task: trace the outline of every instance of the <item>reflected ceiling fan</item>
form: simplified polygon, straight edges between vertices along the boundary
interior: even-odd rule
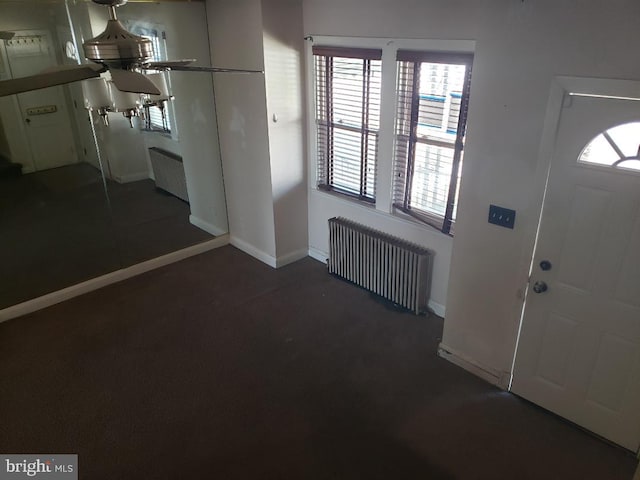
[[[130,33],[117,18],[116,7],[126,4],[128,0],[91,0],[95,3],[109,7],[110,18],[104,31],[97,36],[84,42],[83,47],[85,58],[93,63],[53,68],[35,75],[8,80],[0,81],[0,97],[98,77],[105,71],[110,71],[114,86],[120,91],[139,94],[160,95],[161,93],[157,86],[141,72],[149,70],[160,71],[179,71],[245,73],[264,73],[257,70],[229,69],[212,67],[192,66],[194,59],[160,62],[153,62],[154,55],[152,40]],[[12,32],[0,32],[0,39],[9,39],[13,37]]]

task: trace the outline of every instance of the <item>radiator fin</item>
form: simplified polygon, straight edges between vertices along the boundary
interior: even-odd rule
[[[329,253],[328,266],[329,272],[352,282],[418,314],[427,312],[428,297],[430,288],[432,261],[433,255],[428,249],[346,219],[339,217],[329,219]]]

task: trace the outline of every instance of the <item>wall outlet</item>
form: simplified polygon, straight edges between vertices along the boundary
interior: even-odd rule
[[[507,228],[513,229],[515,222],[516,212],[517,211],[494,205],[490,205],[488,218],[488,222],[494,224]]]

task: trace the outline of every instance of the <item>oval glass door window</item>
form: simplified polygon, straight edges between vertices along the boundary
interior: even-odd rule
[[[578,162],[588,164],[640,171],[640,122],[633,122],[613,127],[603,132],[594,138],[583,150],[579,157]]]

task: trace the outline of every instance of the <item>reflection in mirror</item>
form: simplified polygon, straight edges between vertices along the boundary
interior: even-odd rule
[[[0,278],[0,309],[165,254],[206,241],[227,232],[226,209],[217,134],[211,73],[174,72],[157,75],[154,81],[168,90],[166,97],[151,98],[135,95],[131,122],[121,113],[106,113],[92,107],[91,80],[0,98],[0,263],[4,274]],[[74,65],[82,61],[82,42],[102,32],[108,18],[108,9],[90,2],[0,1],[0,31],[16,32],[11,40],[0,40],[0,79],[18,78],[57,65]],[[208,65],[209,55],[204,3],[130,3],[118,9],[118,16],[128,29],[153,41],[155,59],[198,58],[198,65]],[[109,84],[110,75],[107,71],[98,82]],[[106,127],[100,113],[109,118]],[[162,101],[173,94],[174,100]]]

